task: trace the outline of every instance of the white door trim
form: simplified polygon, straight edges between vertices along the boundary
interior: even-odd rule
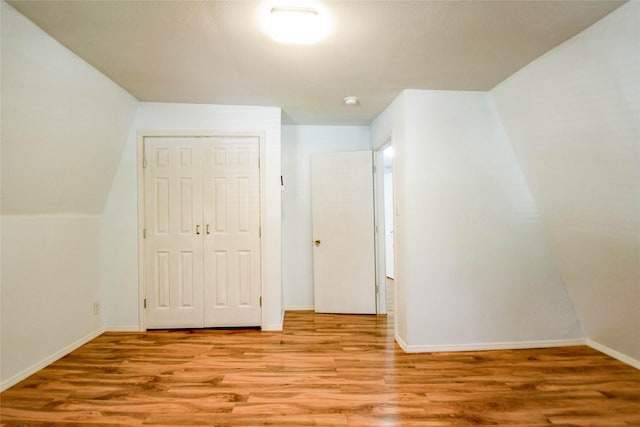
[[[146,331],[144,302],[145,296],[145,262],[146,256],[143,232],[145,227],[144,220],[145,216],[144,195],[145,183],[143,161],[144,163],[144,137],[257,137],[259,141],[260,165],[260,225],[262,232],[262,237],[260,241],[260,271],[262,306],[265,307],[265,268],[266,242],[265,236],[266,232],[266,184],[265,137],[264,133],[252,131],[248,132],[238,131],[233,132],[225,131],[164,131],[142,130],[137,133],[137,172],[138,178],[137,193],[138,215],[138,321],[140,331]],[[265,328],[264,309],[262,311],[261,327]]]
[[[384,163],[382,150],[375,150],[373,158],[374,160],[374,209],[375,231],[375,243],[374,247],[376,260],[375,265],[376,296],[377,314],[387,314],[386,299],[386,280],[385,267],[386,263],[384,247],[385,240],[384,231],[385,218],[384,214]]]
[[[385,233],[385,214],[384,173],[384,164],[383,151],[393,143],[391,134],[381,142],[374,150],[374,206],[376,231],[375,238],[376,274],[377,300],[377,310],[378,314],[387,314],[386,299],[387,299],[386,284],[386,251],[385,242],[386,238]],[[394,167],[392,163],[392,174]]]

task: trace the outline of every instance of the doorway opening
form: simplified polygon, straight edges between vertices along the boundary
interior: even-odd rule
[[[376,278],[378,294],[378,314],[392,314],[395,310],[395,289],[394,285],[395,269],[394,238],[394,191],[393,168],[393,147],[390,139],[375,150],[375,174],[374,174],[376,202],[375,206],[376,224]]]

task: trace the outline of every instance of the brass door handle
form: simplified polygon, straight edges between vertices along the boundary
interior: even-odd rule
[[[206,224],[206,234],[210,234],[210,229],[209,231],[210,225],[211,224]]]
[[[196,225],[196,234],[199,235],[200,233],[199,229],[200,225],[198,225],[200,224]]]
[[[317,239],[319,240],[315,240],[314,243],[314,245],[317,247],[319,247],[321,243],[321,240]]]

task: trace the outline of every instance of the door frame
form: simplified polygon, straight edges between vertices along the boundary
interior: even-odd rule
[[[391,135],[390,135],[382,140],[383,142],[374,147],[374,205],[375,233],[376,281],[377,309],[377,314],[387,314],[386,299],[387,299],[386,278],[385,214],[384,165],[383,151],[390,146],[393,146],[393,140]],[[392,161],[392,174],[394,173],[395,165],[395,161]],[[395,188],[393,205],[395,206]],[[394,247],[395,245],[395,232],[394,234]]]
[[[263,132],[195,131],[162,131],[142,130],[137,133],[137,187],[138,225],[137,229],[138,237],[137,241],[138,245],[138,317],[139,331],[146,331],[144,302],[146,294],[146,276],[145,272],[146,266],[146,253],[144,232],[145,204],[144,138],[149,137],[183,137],[187,138],[210,137],[258,137],[259,150],[260,178],[259,190],[260,218],[261,235],[260,242],[260,281],[262,301],[261,307],[265,306],[265,295],[264,291],[265,277],[265,267],[266,241],[263,237],[266,232],[266,183],[265,136]],[[261,327],[264,327],[264,316],[261,314]]]

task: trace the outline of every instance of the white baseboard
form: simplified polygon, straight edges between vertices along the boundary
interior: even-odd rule
[[[493,350],[511,350],[520,349],[543,348],[572,346],[585,345],[585,339],[548,340],[487,343],[445,345],[409,345],[400,337],[396,333],[395,338],[399,345],[405,353],[440,352],[482,351]]]
[[[107,326],[105,329],[106,332],[141,332],[141,329],[137,326]]]
[[[398,334],[399,333],[395,332],[395,340],[401,348],[405,353],[410,353],[410,351],[408,351],[409,346],[407,344]]]
[[[105,328],[101,327],[68,345],[51,355],[39,362],[25,369],[0,383],[0,391],[3,391],[23,380],[34,374],[40,370],[61,358],[105,332]]]
[[[312,305],[296,305],[292,306],[287,306],[284,311],[314,311],[316,306]]]
[[[586,341],[586,345],[607,355],[614,358],[635,368],[640,370],[640,360],[637,360],[623,354],[604,345],[594,341],[587,339]]]

